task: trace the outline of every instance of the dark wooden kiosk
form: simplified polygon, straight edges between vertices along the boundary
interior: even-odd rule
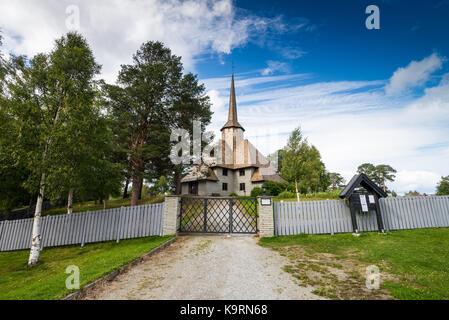
[[[369,178],[365,174],[361,173],[354,176],[340,194],[339,197],[348,201],[351,214],[351,217],[354,233],[358,234],[358,229],[356,217],[356,212],[364,212],[375,211],[376,214],[379,232],[384,233],[384,227],[379,204],[378,198],[387,197],[387,194]],[[363,190],[359,188],[363,186]]]

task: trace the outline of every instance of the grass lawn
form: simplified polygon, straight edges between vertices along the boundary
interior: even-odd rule
[[[95,211],[104,209],[104,204],[96,204],[93,200],[88,202],[76,203],[73,206],[73,212]],[[119,198],[120,199],[106,200],[106,209],[110,209],[124,206],[130,206],[131,202],[130,198],[125,199]],[[157,196],[145,198],[139,200],[139,205],[158,203],[163,202],[165,198],[164,195],[157,195]],[[52,215],[67,214],[67,207],[62,207],[60,208],[54,208],[43,212],[42,214],[43,216],[48,215]]]
[[[41,252],[40,263],[36,266],[29,268],[27,264],[29,250],[10,252],[0,252],[0,299],[59,299],[76,290],[68,290],[65,286],[66,278],[70,275],[65,273],[67,266],[72,265],[78,266],[80,270],[80,283],[82,287],[126,264],[172,238],[173,236],[157,237],[123,240],[118,245],[115,241],[102,243],[88,244],[82,248],[78,245],[55,248],[46,248]]]
[[[341,299],[374,299],[381,298],[412,299],[449,299],[449,228],[421,229],[394,231],[384,235],[372,232],[363,234],[359,237],[355,237],[350,234],[324,235],[302,235],[265,238],[260,240],[260,245],[272,248],[288,258],[290,262],[284,269],[302,282],[317,287],[316,293],[332,298]],[[365,285],[365,268],[369,265],[377,265],[380,269],[382,279],[381,290],[366,290]]]
[[[305,194],[300,194],[300,201],[309,201],[330,200],[340,200],[339,195],[341,191],[340,190],[337,190],[333,191],[321,192]],[[274,197],[274,201],[278,202],[282,201],[287,202],[296,202],[297,200],[296,196],[295,196],[291,198],[281,198],[277,196],[278,197]]]

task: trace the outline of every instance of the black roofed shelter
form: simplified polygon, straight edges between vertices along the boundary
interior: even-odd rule
[[[365,174],[361,173],[354,176],[340,194],[339,197],[348,200],[350,209],[353,228],[354,233],[358,233],[358,229],[356,217],[356,212],[365,212],[367,213],[372,210],[376,212],[376,214],[379,232],[384,233],[384,228],[378,198],[387,197],[386,193],[370,179]],[[364,188],[364,190],[360,190],[360,186]]]

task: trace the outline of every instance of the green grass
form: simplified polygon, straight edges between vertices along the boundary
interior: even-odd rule
[[[74,290],[68,290],[65,286],[66,278],[70,275],[65,273],[67,266],[72,265],[78,266],[80,270],[80,283],[82,287],[126,264],[172,238],[171,236],[153,237],[127,240],[123,240],[119,243],[111,242],[88,244],[84,247],[76,246],[70,246],[55,248],[46,248],[41,253],[39,265],[31,267],[27,266],[29,250],[0,253],[0,300],[11,299],[60,299]]]
[[[304,194],[300,194],[300,201],[308,201],[329,200],[340,200],[339,195],[341,191],[342,190],[338,190],[334,191],[322,192],[316,193]],[[290,198],[286,198],[284,199],[279,197],[275,197],[274,200],[276,201],[293,202],[297,201],[297,197]]]
[[[104,209],[104,204],[95,204],[94,201],[89,201],[87,202],[75,203],[73,206],[73,212],[95,211]],[[126,199],[115,199],[106,201],[106,209],[110,209],[125,206],[131,206],[131,198]],[[157,196],[145,198],[139,200],[139,205],[142,205],[163,202],[165,198],[164,195],[157,195]],[[54,208],[43,212],[42,215],[52,215],[67,214],[67,207],[62,207],[60,208]]]
[[[260,244],[277,250],[296,245],[316,253],[330,253],[336,255],[336,261],[347,258],[348,252],[351,252],[351,259],[355,259],[365,263],[372,264],[385,265],[385,271],[397,278],[399,281],[387,281],[384,285],[393,297],[399,299],[449,299],[449,228],[441,228],[439,229],[421,229],[394,231],[384,235],[376,233],[362,233],[360,237],[355,237],[350,234],[324,235],[301,235],[267,238],[260,239]]]

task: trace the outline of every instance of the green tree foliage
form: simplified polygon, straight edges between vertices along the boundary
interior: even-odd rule
[[[419,196],[421,195],[418,191],[414,190],[414,191],[411,190],[404,195],[406,196]]]
[[[252,189],[250,195],[252,197],[256,197],[265,195],[264,194],[264,192],[262,188],[260,187],[256,187]]]
[[[158,180],[154,187],[155,193],[158,194],[164,194],[170,190],[170,187],[168,181],[165,176],[161,176]]]
[[[117,141],[124,155],[132,185],[131,205],[136,205],[140,196],[141,188],[144,178],[156,179],[166,172],[178,172],[178,181],[181,177],[181,169],[173,167],[168,159],[171,147],[169,139],[171,128],[178,127],[192,130],[190,125],[194,119],[201,120],[204,128],[209,122],[211,115],[209,98],[204,95],[205,87],[198,84],[197,78],[190,74],[182,75],[183,67],[179,57],[172,55],[171,51],[160,42],[149,42],[143,44],[133,57],[133,64],[122,66],[116,86],[110,85],[104,85],[108,106],[115,123],[113,127],[116,133]]]
[[[441,181],[438,183],[437,188],[437,195],[449,195],[449,175],[444,177],[441,177]]]
[[[324,163],[321,160],[320,154],[316,147],[308,144],[307,140],[303,136],[300,128],[296,128],[292,133],[289,138],[287,146],[283,149],[282,154],[281,175],[285,180],[295,183],[295,191],[297,195],[297,199],[299,202],[299,195],[300,191],[304,193],[309,192],[316,192],[322,190],[326,190],[329,185],[329,178],[326,172]]]
[[[55,161],[48,171],[47,181],[49,198],[56,199],[69,196],[69,209],[75,193],[80,199],[93,198],[103,200],[111,194],[116,194],[120,187],[121,174],[118,166],[112,163],[111,153],[113,149],[112,138],[112,132],[109,127],[108,120],[102,113],[98,90],[94,77],[100,70],[85,39],[76,33],[70,33],[57,41],[57,46],[61,48],[60,58],[55,61],[60,64],[59,69],[61,80],[59,85],[65,88],[64,103],[68,111],[62,119],[66,136],[53,142],[52,153],[61,156],[55,157]],[[74,81],[65,74],[82,74]]]
[[[358,167],[358,172],[363,173],[369,177],[373,181],[380,186],[382,186],[385,192],[387,192],[386,181],[391,181],[392,183],[395,179],[395,175],[394,175],[397,171],[388,165],[382,164],[376,166],[370,163],[364,163]]]
[[[12,209],[22,205],[28,204],[30,200],[30,195],[23,185],[27,178],[29,173],[23,163],[16,161],[14,156],[15,152],[15,148],[13,139],[16,129],[16,125],[13,116],[9,109],[9,105],[10,101],[8,97],[7,82],[7,74],[12,66],[4,57],[1,50],[0,51],[0,212],[7,213]],[[2,44],[2,37],[0,33],[0,48]]]
[[[295,189],[294,184],[290,185],[292,186],[292,190],[290,190],[289,182],[279,182],[269,181],[265,181],[264,185],[265,184],[267,188],[267,195],[273,196],[277,196],[282,192],[287,190],[294,191]]]
[[[329,177],[331,188],[333,191],[337,189],[343,187],[341,186],[345,183],[345,179],[338,173],[332,172],[330,174],[329,172]]]
[[[98,73],[100,68],[96,63],[92,53],[84,38],[74,32],[56,40],[54,49],[48,54],[38,54],[29,61],[19,57],[14,58],[8,85],[8,90],[11,98],[8,104],[8,112],[14,120],[14,127],[10,138],[15,151],[13,160],[24,165],[29,172],[25,186],[31,193],[38,194],[33,231],[33,238],[29,264],[38,263],[40,244],[40,218],[42,202],[45,196],[56,196],[66,194],[71,187],[81,193],[86,191],[85,186],[96,186],[95,191],[100,193],[103,187],[107,189],[110,181],[106,154],[109,153],[104,145],[109,138],[103,136],[109,132],[101,124],[100,110],[94,104],[96,92],[94,78]]]

